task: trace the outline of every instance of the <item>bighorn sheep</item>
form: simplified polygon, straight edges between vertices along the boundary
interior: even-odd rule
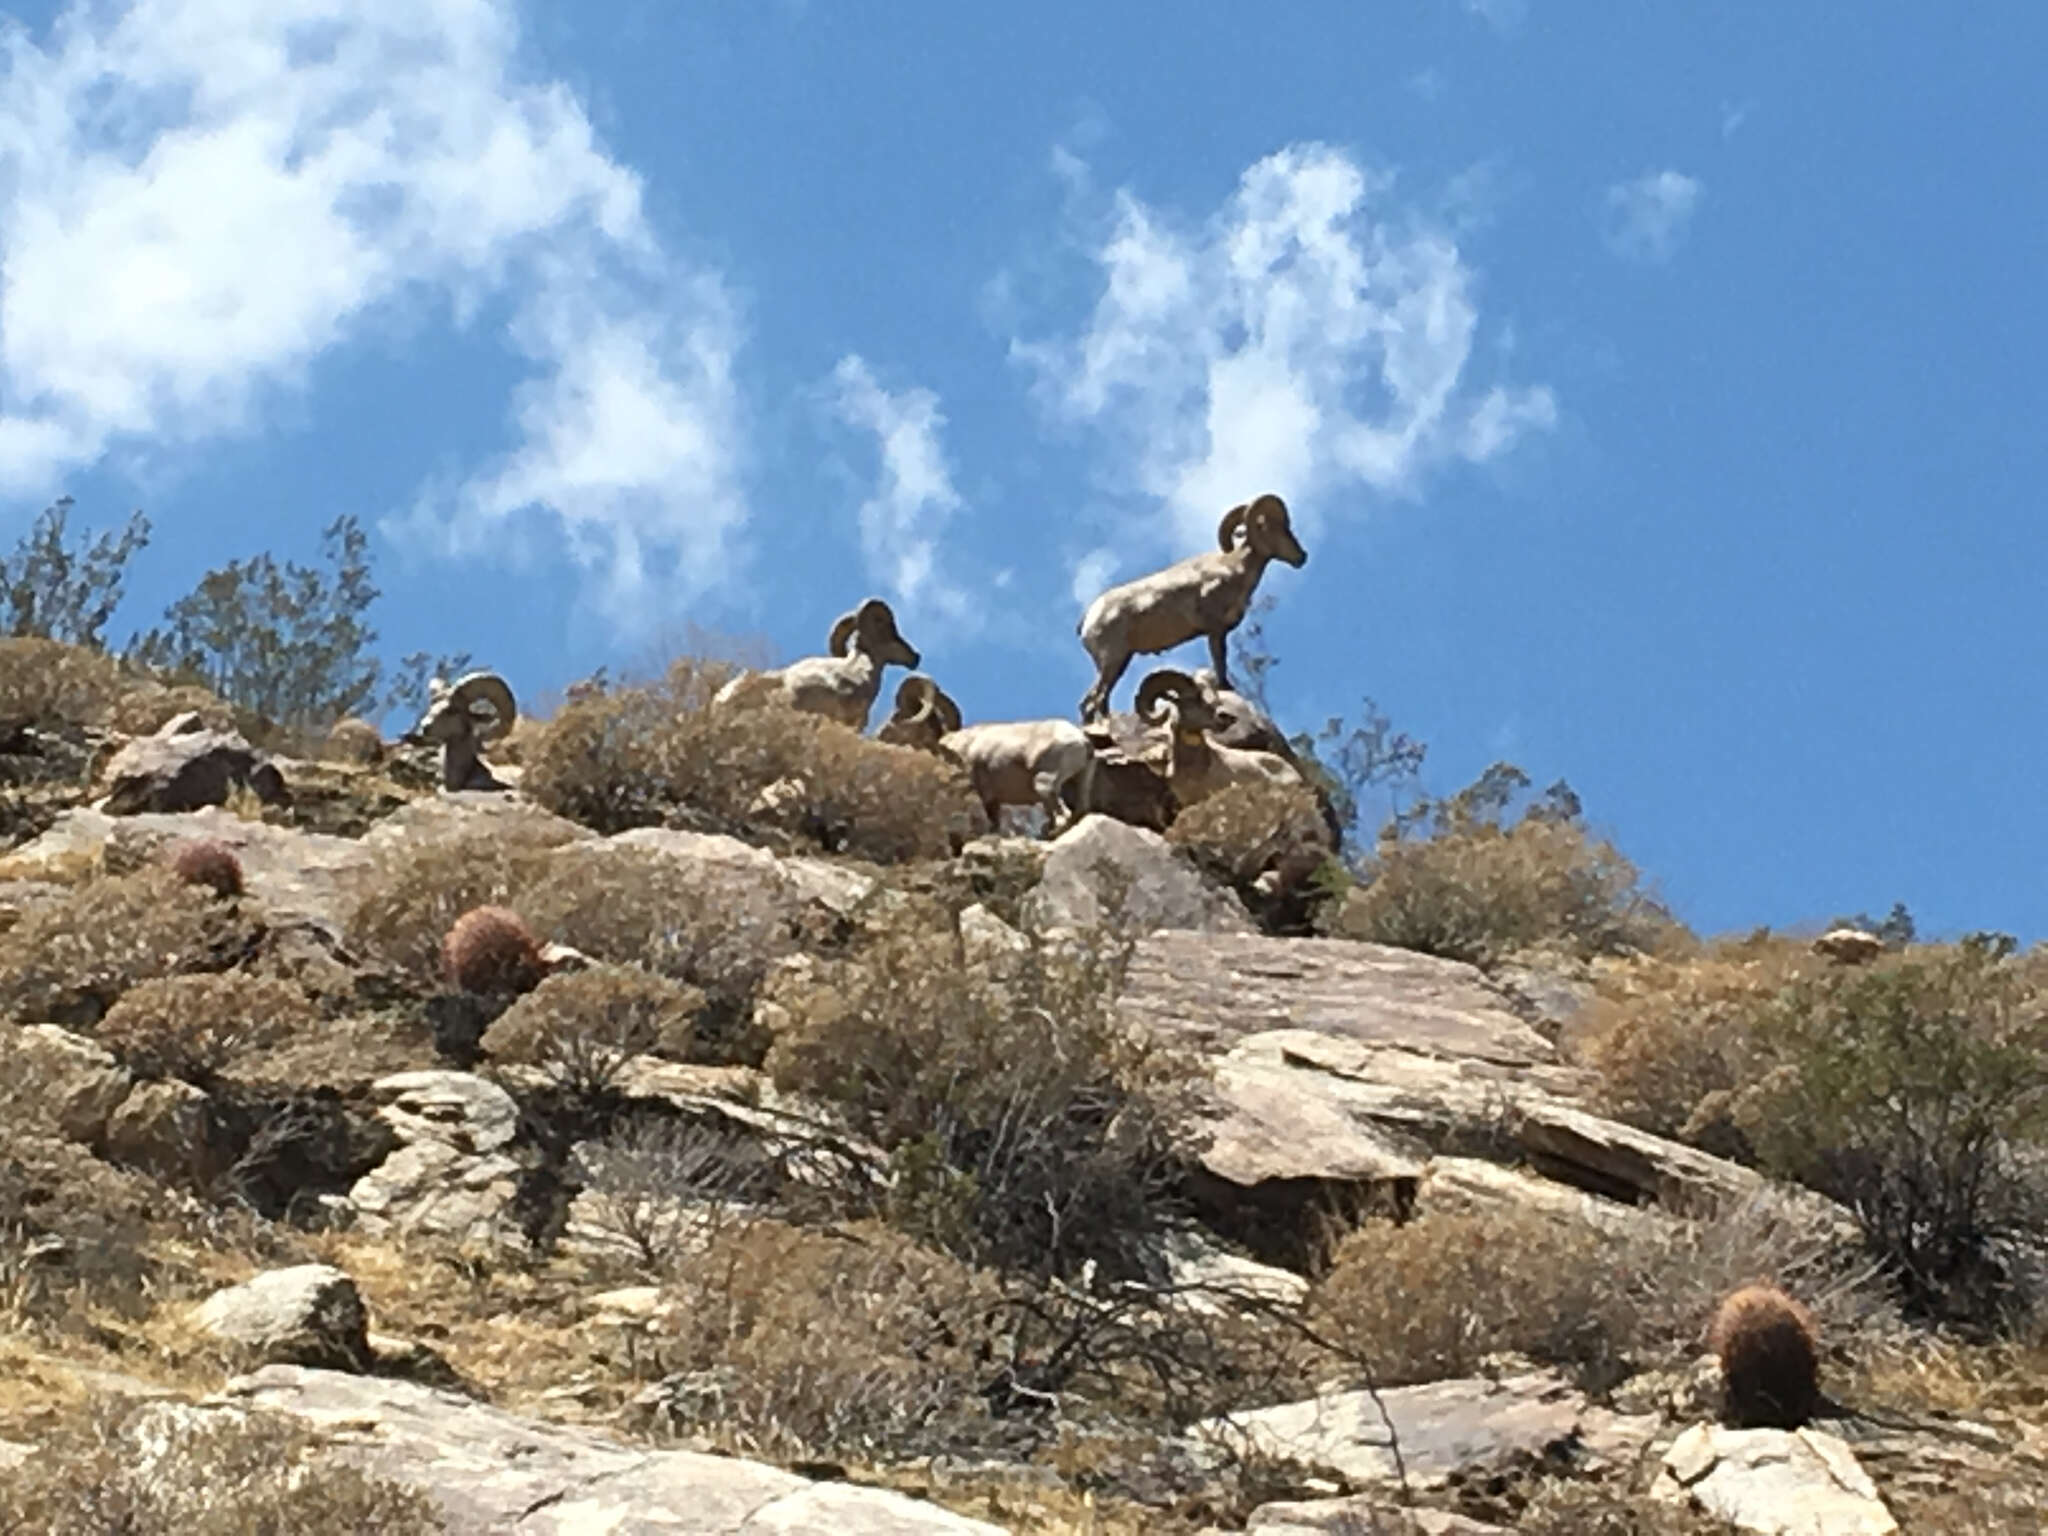
[[[921,655],[901,637],[890,605],[878,598],[869,598],[834,623],[828,641],[829,656],[803,658],[779,669],[744,673],[724,685],[713,699],[714,706],[758,704],[777,697],[796,710],[828,717],[857,731],[864,731],[886,667],[892,663],[912,668],[920,665]]]
[[[1216,742],[1209,733],[1218,721],[1211,697],[1194,677],[1176,669],[1158,669],[1146,677],[1138,689],[1136,711],[1150,726],[1164,726],[1167,733],[1166,776],[1180,807],[1184,809],[1237,784],[1256,781],[1290,785],[1303,785],[1303,777],[1293,764],[1276,753],[1232,747]]]
[[[1207,638],[1219,687],[1228,688],[1227,639],[1244,617],[1266,565],[1275,558],[1299,569],[1308,557],[1292,531],[1285,501],[1270,492],[1227,512],[1218,527],[1219,550],[1190,557],[1156,573],[1104,591],[1087,608],[1077,628],[1083,644],[1095,662],[1099,675],[1080,705],[1083,720],[1095,720],[1107,712],[1111,693],[1136,654],[1163,652],[1201,635]]]
[[[1047,812],[1049,831],[1095,807],[1096,749],[1081,728],[1065,720],[986,723],[963,727],[957,705],[928,677],[915,673],[899,684],[893,715],[876,734],[881,741],[930,750],[963,766],[993,826],[1005,805],[1040,806]]]
[[[471,672],[451,684],[437,677],[429,683],[429,703],[418,724],[401,739],[410,745],[437,744],[442,747],[442,782],[446,790],[503,790],[511,787],[496,777],[480,755],[482,746],[507,735],[518,717],[513,692],[503,678],[491,672]]]

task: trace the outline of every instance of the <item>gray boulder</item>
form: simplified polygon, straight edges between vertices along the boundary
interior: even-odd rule
[[[153,735],[131,740],[108,761],[103,776],[105,790],[99,807],[113,816],[147,812],[180,812],[224,804],[237,789],[248,788],[266,805],[284,804],[289,798],[281,772],[236,732],[208,729],[196,712],[176,716]]]
[[[1122,921],[1134,932],[1148,933],[1163,929],[1188,930],[1204,934],[1249,934],[1255,926],[1235,896],[1211,884],[1159,834],[1101,815],[1089,815],[1061,835],[1047,850],[1040,884],[1024,898],[1023,915],[1028,926],[1042,932],[1058,928],[1086,930],[1102,927],[1110,914],[1113,894],[1120,899]]]
[[[353,1280],[343,1271],[324,1264],[307,1264],[263,1273],[248,1281],[214,1293],[195,1310],[194,1322],[201,1330],[243,1356],[267,1363],[297,1364],[347,1370],[365,1370],[372,1359],[365,1306]]]

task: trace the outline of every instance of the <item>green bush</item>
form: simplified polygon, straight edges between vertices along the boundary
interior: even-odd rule
[[[1389,826],[1359,872],[1360,885],[1339,904],[1329,926],[1340,937],[1408,948],[1486,966],[1522,950],[1554,947],[1585,957],[1652,950],[1676,929],[1675,921],[1642,890],[1638,873],[1624,855],[1582,826],[1576,797],[1563,785],[1556,786],[1510,823],[1505,813],[1529,780],[1518,769],[1498,764],[1467,789],[1444,801],[1425,801]]]
[[[1113,1005],[1124,955],[1109,948],[1060,947],[1036,941],[1001,981],[968,968],[954,932],[905,924],[885,930],[782,1028],[767,1061],[778,1086],[838,1101],[859,1131],[891,1153],[896,1161],[895,1215],[908,1229],[971,1260],[1026,1270],[1066,1274],[1092,1258],[1125,1273],[1142,1268],[1145,1245],[1173,1204],[1195,1071],[1190,1063],[1136,1039]]]
[[[1796,978],[1761,1005],[1751,1026],[1764,1061],[1756,1078],[1736,1096],[1730,1112],[1766,1167],[1828,1194],[1855,1213],[1875,1251],[1892,1264],[1912,1301],[1941,1316],[1989,1322],[2034,1300],[2011,1291],[2013,1247],[2036,1239],[2048,1209],[2040,1169],[2048,1138],[2048,999],[2040,961],[2017,959],[2007,938],[1985,937],[1889,954],[1864,967],[1829,967]]]
[[[716,664],[682,660],[658,684],[589,694],[567,705],[525,748],[524,791],[555,812],[607,833],[648,825],[686,825],[773,837],[883,863],[942,858],[986,823],[964,774],[933,755],[873,741],[837,724],[778,705],[713,710],[709,702],[731,670]]]

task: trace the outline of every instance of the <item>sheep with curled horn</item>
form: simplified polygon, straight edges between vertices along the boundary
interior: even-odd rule
[[[723,686],[714,697],[713,706],[751,706],[777,700],[798,711],[825,716],[856,731],[864,731],[886,667],[892,663],[912,669],[921,663],[920,653],[901,636],[891,607],[880,598],[870,597],[835,622],[828,637],[828,656],[803,658],[778,669],[742,673]]]
[[[482,747],[509,734],[518,716],[512,689],[501,676],[484,670],[466,674],[452,683],[437,677],[430,682],[428,704],[418,723],[401,740],[410,745],[439,745],[442,750],[442,780],[445,790],[507,790],[510,786],[496,776],[481,756]]]
[[[1166,734],[1165,776],[1180,807],[1184,809],[1240,783],[1257,782],[1300,786],[1305,782],[1298,768],[1277,753],[1227,746],[1215,741],[1210,733],[1219,722],[1212,696],[1195,677],[1176,669],[1158,669],[1147,676],[1139,686],[1135,709],[1142,720]]]
[[[899,685],[893,714],[877,733],[879,741],[929,750],[963,767],[992,825],[997,825],[1003,805],[1038,806],[1047,812],[1048,833],[1095,807],[1096,749],[1081,728],[1065,720],[984,723],[963,727],[958,706],[929,677],[914,673]]]
[[[1218,527],[1219,549],[1190,557],[1165,569],[1104,591],[1086,608],[1077,630],[1098,671],[1097,679],[1080,704],[1083,721],[1097,720],[1108,711],[1111,694],[1135,655],[1163,652],[1198,637],[1207,638],[1218,685],[1229,688],[1227,640],[1244,618],[1266,566],[1275,559],[1299,569],[1308,558],[1290,526],[1288,509],[1280,496],[1268,493],[1226,512]]]

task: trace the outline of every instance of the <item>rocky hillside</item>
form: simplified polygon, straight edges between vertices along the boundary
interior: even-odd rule
[[[937,760],[782,713],[720,736],[691,682],[590,694],[505,745],[500,791],[444,792],[430,757],[374,742],[264,752],[200,699],[133,698],[94,674],[71,690],[19,685],[0,726],[0,1300],[0,1526],[58,1532],[1393,1532],[2034,1531],[2048,1493],[2036,1288],[2044,1011],[2036,958],[1990,940],[1902,947],[1868,935],[1705,944],[1648,915],[1607,850],[1566,818],[1443,822],[1432,835],[1304,880],[1280,812],[1249,805],[1164,834],[1093,815],[1052,841],[996,834]],[[1715,1308],[1752,1281],[1777,1287],[1761,1322]],[[1819,1399],[1787,1409],[1817,1363]]]

